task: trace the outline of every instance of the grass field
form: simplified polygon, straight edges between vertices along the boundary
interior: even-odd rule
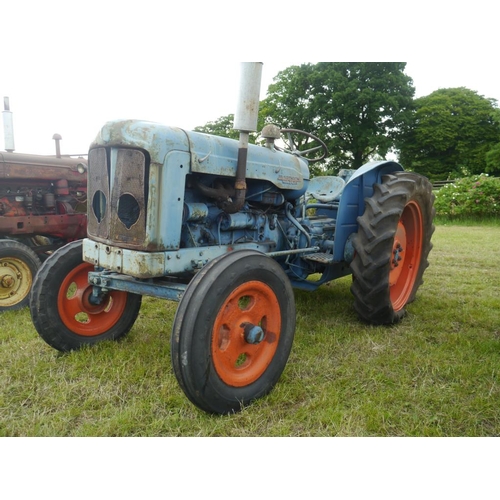
[[[0,315],[0,436],[496,436],[500,434],[500,226],[438,225],[433,239],[434,245],[422,286],[404,321],[394,327],[372,327],[359,322],[353,310],[349,276],[311,293],[296,291],[297,327],[293,349],[284,374],[271,394],[233,416],[210,416],[200,411],[187,400],[177,383],[170,364],[170,331],[177,304],[145,297],[139,318],[130,334],[122,342],[101,344],[93,348],[62,355],[42,342],[32,325],[28,309]]]

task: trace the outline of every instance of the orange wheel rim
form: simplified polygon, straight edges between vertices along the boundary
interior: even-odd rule
[[[127,299],[127,293],[119,291],[110,291],[100,305],[94,305],[89,302],[89,297],[92,292],[92,287],[88,282],[88,273],[93,270],[92,264],[82,263],[71,271],[63,281],[58,294],[58,309],[60,317],[65,326],[76,334],[84,336],[95,336],[104,333],[116,324],[125,310]]]
[[[423,239],[423,220],[420,207],[417,203],[412,201],[406,205],[400,218],[394,239],[391,260],[391,267],[389,276],[390,298],[394,310],[398,311],[402,309],[408,301],[416,281],[421,259]]]
[[[276,352],[279,341],[281,326],[281,310],[275,294],[269,286],[259,281],[250,281],[239,286],[229,295],[220,308],[214,324],[212,335],[212,359],[216,372],[225,384],[236,387],[246,386],[256,381],[265,371],[271,362]],[[247,342],[246,332],[253,327],[263,330],[264,339],[256,344]]]

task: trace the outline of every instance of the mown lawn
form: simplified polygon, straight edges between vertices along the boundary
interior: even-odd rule
[[[283,376],[271,394],[233,416],[212,416],[201,412],[189,402],[178,385],[170,364],[170,331],[177,304],[145,297],[138,321],[126,339],[67,354],[60,354],[41,341],[32,324],[28,310],[0,315],[0,436],[496,436],[500,434],[500,226],[438,225],[424,283],[404,322],[392,327],[372,327],[360,322],[353,311],[349,277],[338,280],[312,293],[296,291],[297,327],[293,350]]]

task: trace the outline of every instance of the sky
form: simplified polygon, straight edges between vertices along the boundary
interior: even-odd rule
[[[62,154],[85,154],[105,121],[120,118],[144,119],[189,129],[235,112],[241,60],[263,61],[261,99],[278,72],[292,65],[323,60],[332,61],[406,61],[406,74],[413,78],[417,98],[438,89],[463,86],[500,101],[500,66],[492,57],[496,49],[494,15],[482,10],[482,0],[475,3],[483,23],[479,26],[470,10],[452,14],[438,3],[422,0],[420,12],[413,16],[418,23],[410,24],[399,2],[380,2],[388,8],[375,10],[367,4],[368,15],[360,19],[359,12],[333,2],[333,10],[326,16],[324,4],[312,0],[300,15],[292,9],[281,12],[273,11],[273,4],[256,0],[247,12],[235,12],[236,3],[222,0],[196,4],[197,8],[179,7],[171,3],[149,0],[139,2],[106,0],[77,3],[70,1],[47,0],[40,2],[20,0],[1,7],[0,107],[3,112],[3,97],[9,97],[14,127],[15,152],[54,155],[55,147],[52,137],[56,132],[62,136],[61,149]],[[1,124],[0,151],[5,147],[3,129]]]

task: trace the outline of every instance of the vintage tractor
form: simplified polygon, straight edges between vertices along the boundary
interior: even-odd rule
[[[87,162],[84,157],[61,156],[59,144],[61,137],[56,133],[53,138],[56,142],[56,156],[49,156],[14,153],[12,128],[8,98],[4,98],[4,120],[6,152],[0,152],[0,312],[22,308],[28,304],[30,291],[34,277],[43,260],[54,250],[74,240],[83,238],[86,234]]]
[[[393,324],[403,317],[406,305],[414,298],[428,263],[434,215],[432,187],[426,178],[406,171],[395,161],[373,161],[354,171],[341,171],[339,176],[310,178],[308,164],[327,156],[325,143],[305,132],[267,125],[262,132],[265,145],[248,144],[249,132],[256,128],[261,66],[250,62],[244,66],[240,102],[234,128],[241,131],[239,141],[141,121],[112,121],[103,126],[89,152],[88,238],[68,244],[51,255],[41,267],[34,284],[30,305],[34,325],[43,339],[56,350],[69,351],[105,340],[120,339],[130,331],[138,315],[143,295],[178,301],[171,339],[172,365],[179,383],[189,400],[207,413],[232,413],[269,392],[279,379],[289,357],[295,330],[294,287],[312,291],[325,283],[351,273],[355,309],[363,320],[377,324]],[[304,137],[309,143],[301,153],[295,146]]]

